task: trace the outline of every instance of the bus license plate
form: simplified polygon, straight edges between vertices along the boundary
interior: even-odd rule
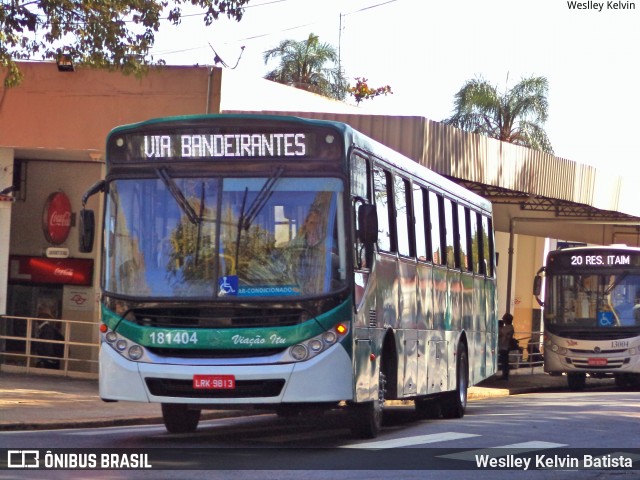
[[[606,366],[608,362],[606,358],[589,358],[588,361],[588,365],[591,366]]]
[[[193,380],[193,389],[227,389],[231,390],[236,388],[235,380],[235,376],[231,375],[194,375]]]

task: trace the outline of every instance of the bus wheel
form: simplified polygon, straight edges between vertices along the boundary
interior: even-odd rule
[[[197,428],[201,413],[201,409],[190,409],[188,405],[184,404],[176,404],[162,403],[161,405],[164,424],[168,432],[173,433],[193,433]]]
[[[351,430],[353,435],[358,438],[375,438],[381,430],[382,424],[385,395],[386,377],[382,370],[382,364],[380,370],[378,386],[378,400],[361,403],[355,403],[350,406],[352,418],[351,425]]]
[[[465,346],[461,345],[458,350],[458,358],[456,370],[456,391],[447,393],[442,400],[441,405],[442,414],[444,418],[463,418],[467,405],[468,383],[468,372],[469,368],[467,352]]]
[[[568,373],[567,378],[568,386],[571,391],[580,391],[584,390],[586,382],[586,373]]]

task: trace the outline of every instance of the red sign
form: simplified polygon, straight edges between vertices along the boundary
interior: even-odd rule
[[[588,358],[588,365],[591,366],[607,366],[608,362],[607,358]]]
[[[68,258],[62,259],[11,255],[9,261],[9,281],[18,282],[60,284],[91,286],[93,277],[93,268],[94,262],[90,259],[78,259]]]
[[[71,227],[71,204],[69,198],[62,192],[55,192],[48,197],[43,210],[43,232],[48,242],[58,246],[67,240]]]
[[[193,380],[193,389],[235,389],[235,376],[231,375],[194,375]]]

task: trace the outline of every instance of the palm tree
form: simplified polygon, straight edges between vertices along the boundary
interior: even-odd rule
[[[320,43],[318,36],[311,33],[306,41],[284,40],[276,47],[264,52],[264,60],[266,65],[270,59],[279,58],[280,62],[277,68],[269,72],[264,78],[280,83],[329,97],[341,100],[345,98],[348,86],[345,81],[339,66],[327,67],[327,63],[331,62],[335,64],[338,60],[337,50],[332,45],[325,43]]]
[[[542,126],[548,117],[548,104],[547,100],[548,82],[546,78],[533,76],[522,80],[512,88],[501,95],[497,88],[482,78],[467,81],[455,96],[453,115],[442,122],[448,125],[454,126],[466,131],[482,134],[506,142],[524,146],[552,154],[553,150],[547,135]]]

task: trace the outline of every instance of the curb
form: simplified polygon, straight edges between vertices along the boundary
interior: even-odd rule
[[[4,424],[0,423],[0,432],[7,431],[28,431],[39,430],[62,429],[100,428],[109,427],[116,427],[136,425],[142,425],[163,424],[162,416],[157,416],[133,417],[123,418],[101,419],[85,419],[31,423],[26,422],[20,423],[8,423]],[[216,411],[202,412],[201,420],[208,420],[246,416],[259,415],[263,413],[259,411],[241,410],[220,410]]]

